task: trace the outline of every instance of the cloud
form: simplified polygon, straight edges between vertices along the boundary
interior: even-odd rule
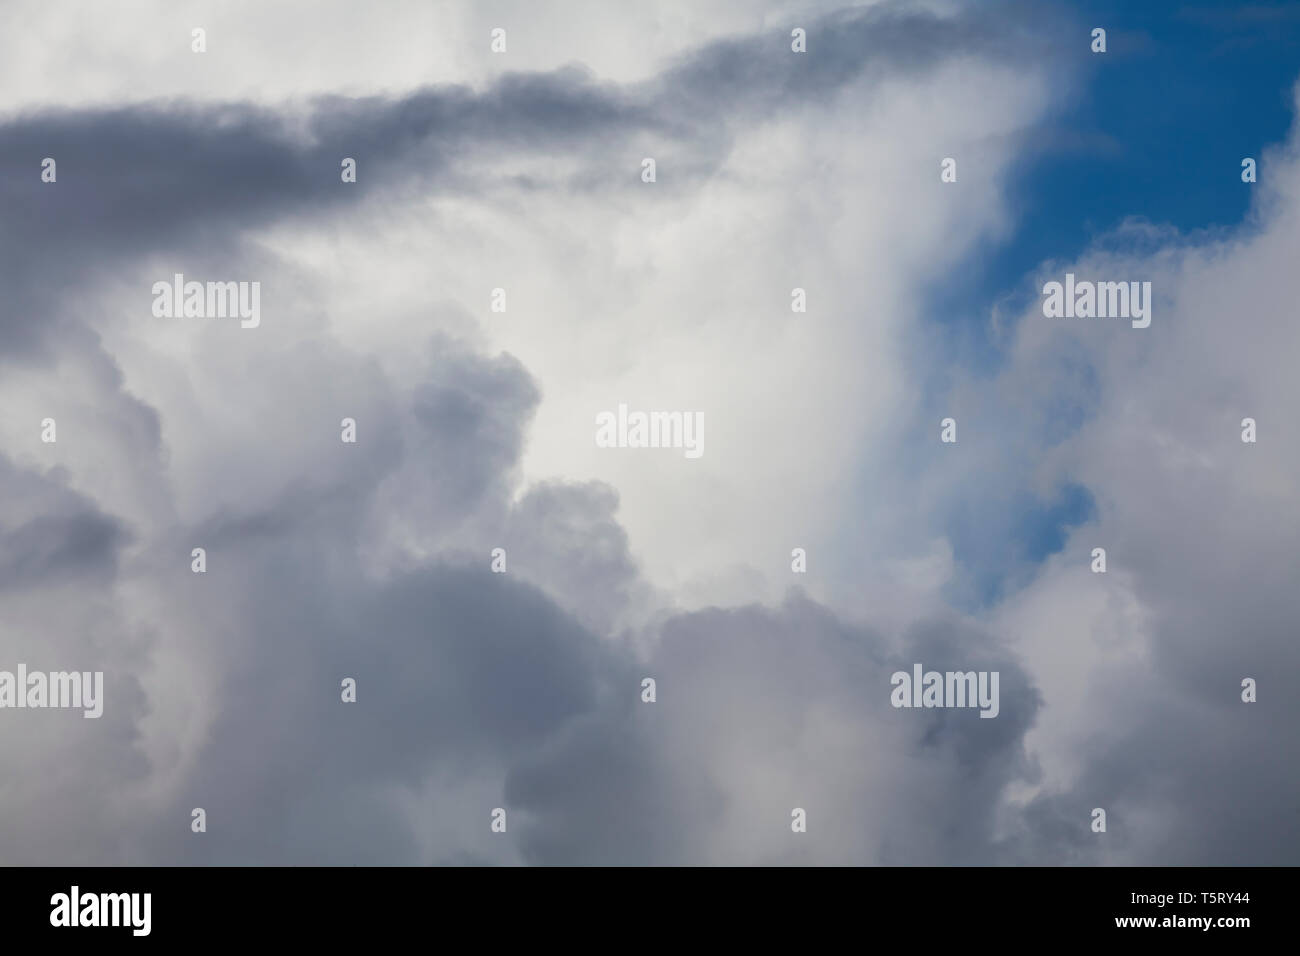
[[[1243,704],[1241,681],[1249,676],[1265,688],[1300,664],[1291,634],[1299,609],[1289,571],[1299,560],[1294,506],[1300,430],[1286,410],[1298,400],[1291,358],[1300,342],[1285,316],[1291,299],[1285,265],[1300,247],[1294,179],[1298,160],[1296,130],[1265,157],[1270,173],[1255,188],[1251,213],[1239,228],[1189,236],[1141,222],[1129,222],[1072,263],[1045,263],[1036,282],[1066,273],[1152,282],[1156,304],[1151,328],[1138,331],[1101,320],[1044,320],[1037,301],[1021,316],[1009,343],[1006,368],[991,381],[963,380],[954,391],[954,405],[977,424],[977,458],[989,466],[986,480],[1010,489],[1079,483],[1097,504],[1094,516],[1067,534],[1060,550],[987,617],[1019,652],[1046,702],[1040,720],[1025,742],[1045,768],[1041,782],[1023,793],[1025,858],[1043,857],[1060,838],[1061,820],[1104,806],[1109,822],[1104,859],[1122,863],[1257,865],[1292,861],[1298,844],[1288,810],[1300,790],[1289,729],[1298,717],[1293,695],[1261,692],[1258,704]],[[962,473],[933,471],[930,479],[966,501],[984,493],[968,484],[965,459]],[[1243,444],[1241,419],[1268,421],[1267,440]],[[1107,574],[1089,570],[1094,547],[1107,550]]]
[[[656,680],[658,701],[650,705],[625,692],[607,709],[577,720],[557,741],[515,767],[507,781],[507,797],[525,816],[522,846],[527,861],[551,864],[897,864],[989,862],[999,796],[1008,782],[1032,772],[1020,744],[1039,704],[1018,664],[989,636],[954,618],[919,623],[896,647],[868,629],[848,624],[796,592],[776,609],[753,606],[686,613],[666,620],[641,673]],[[928,670],[999,670],[1003,711],[996,720],[980,719],[976,710],[903,710],[889,705],[890,676],[919,662]],[[807,811],[807,834],[791,832],[791,812],[797,807]]]
[[[790,54],[784,13],[743,33],[652,43],[676,59],[615,77],[575,65],[352,92],[277,102],[173,101],[147,83],[124,105],[87,105],[72,83],[47,109],[6,116],[0,133],[0,277],[5,506],[0,511],[0,607],[5,661],[106,670],[105,718],[28,711],[0,721],[0,752],[15,781],[0,796],[3,858],[28,863],[790,863],[1221,862],[1283,859],[1294,844],[1279,823],[1297,788],[1284,731],[1296,716],[1267,679],[1292,668],[1294,427],[1278,410],[1293,406],[1284,264],[1294,257],[1293,146],[1264,162],[1258,216],[1239,234],[1192,241],[1142,226],[1076,265],[1152,279],[1159,295],[1151,330],[1063,328],[1028,315],[1008,333],[1005,370],[993,378],[952,375],[962,441],[942,461],[907,438],[925,415],[917,383],[952,371],[919,304],[926,284],[1010,229],[1008,172],[1050,113],[1060,36],[1056,12],[1030,14],[1008,32],[981,12],[921,12],[891,5],[809,18],[811,55]],[[1011,554],[1005,597],[992,607],[969,600],[976,544],[1076,487],[1096,506],[1049,560]],[[700,462],[595,449],[594,413],[622,402],[703,411],[710,441]],[[151,317],[148,288],[175,273],[263,282],[260,329]],[[889,676],[913,665],[1001,673],[1000,715],[891,708]],[[811,555],[804,589],[788,590],[794,546]],[[1261,703],[1240,704],[1237,674],[1261,677]],[[1086,571],[1094,540],[1111,551],[1107,577]],[[1242,447],[1235,423],[1255,413],[1262,442]],[[1089,809],[1111,809],[1107,840],[1087,832]],[[939,158],[960,158],[955,189],[938,183]],[[337,179],[343,155],[360,159],[355,188]],[[41,444],[35,422],[57,417],[59,442]],[[44,155],[60,162],[56,186],[37,178]],[[494,806],[509,809],[507,836],[488,830]],[[639,182],[642,157],[659,159],[659,182]],[[809,313],[789,312],[792,287],[809,291]],[[508,289],[508,313],[485,308],[496,286]],[[808,810],[808,834],[790,833],[792,808]],[[195,806],[208,810],[208,834],[187,829]],[[964,547],[943,521],[969,515]],[[507,549],[508,573],[490,571],[491,548]],[[343,417],[358,422],[356,445],[338,440]],[[339,700],[342,678],[357,678],[357,703]],[[192,548],[207,549],[207,573],[190,572]],[[658,681],[658,702],[640,702],[644,676]]]

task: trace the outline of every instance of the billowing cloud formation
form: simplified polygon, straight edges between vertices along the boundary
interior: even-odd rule
[[[1261,161],[1268,169],[1244,226],[1228,236],[1184,237],[1140,223],[1129,224],[1076,264],[1050,264],[1050,271],[1145,279],[1158,291],[1152,327],[1142,332],[1108,329],[1100,322],[1023,318],[1000,380],[978,400],[979,413],[1042,437],[1033,409],[1057,401],[1080,411],[1075,427],[1027,461],[1040,481],[1079,481],[1097,499],[1097,519],[1072,534],[1065,548],[997,612],[998,626],[1024,653],[1049,702],[1030,742],[1042,751],[1050,771],[1039,802],[1058,803],[1061,791],[1111,811],[1121,822],[1123,845],[1111,851],[1117,859],[1174,863],[1287,864],[1295,862],[1297,828],[1289,808],[1300,793],[1300,770],[1288,728],[1300,721],[1300,704],[1286,682],[1300,664],[1294,570],[1300,563],[1297,469],[1300,465],[1300,426],[1288,411],[1300,398],[1292,365],[1300,340],[1288,314],[1287,266],[1300,248],[1296,184],[1300,168],[1300,143],[1295,134]],[[1107,575],[1087,573],[1093,547],[1107,548]],[[1242,704],[1242,680],[1258,681],[1259,703]],[[1246,418],[1257,422],[1257,442],[1242,442]]]
[[[517,767],[507,781],[507,798],[529,816],[522,843],[527,859],[551,863],[884,863],[987,863],[999,798],[1006,781],[1031,772],[1020,742],[1037,708],[1037,696],[1015,662],[984,635],[953,621],[928,621],[907,634],[901,648],[891,648],[880,635],[846,624],[818,605],[794,594],[776,610],[754,607],[689,613],[667,620],[644,672],[655,677],[658,700],[650,707],[625,694],[611,708],[575,722],[553,746]],[[1000,671],[1002,711],[996,719],[982,720],[974,710],[908,710],[892,708],[886,689],[895,670],[911,671],[914,660],[931,669]],[[788,824],[796,807],[810,820],[807,834],[795,834]]]
[[[1,813],[0,858],[12,863],[742,863],[1261,862],[1293,858],[1296,840],[1281,824],[1298,788],[1281,697],[1263,681],[1260,705],[1241,705],[1237,680],[1294,668],[1286,571],[1295,566],[1295,428],[1280,419],[1290,393],[1279,264],[1294,250],[1296,196],[1271,185],[1248,235],[1208,246],[1158,234],[1074,266],[1152,279],[1160,296],[1151,330],[1067,329],[1028,315],[1012,332],[1000,377],[959,381],[951,397],[967,431],[945,461],[917,458],[898,435],[915,408],[908,375],[933,373],[943,356],[916,360],[919,292],[938,270],[1007,228],[1001,188],[1018,146],[1044,112],[1059,35],[1042,14],[1016,9],[1019,31],[998,30],[985,14],[878,7],[808,18],[817,57],[790,54],[786,26],[712,40],[651,73],[616,83],[576,67],[508,74],[485,83],[257,106],[198,100],[24,112],[0,124],[0,349],[4,498],[0,516],[0,666],[105,671],[105,717],[54,711],[0,711]],[[956,613],[939,596],[961,573],[932,515],[996,489],[1079,485],[1096,499],[1099,517],[995,606]],[[710,446],[700,463],[592,449],[593,413],[620,400],[705,409]],[[194,278],[262,281],[263,326],[152,317],[147,289],[180,271]],[[1000,672],[1000,714],[891,707],[890,674],[925,668]],[[961,155],[960,189],[938,194],[938,157]],[[1262,437],[1254,447],[1237,442],[1234,421],[1259,409]],[[1252,336],[1219,318],[1242,301],[1260,325]],[[808,546],[813,574],[787,578],[792,547]],[[1112,553],[1106,578],[1086,569],[1094,538]],[[811,312],[789,319],[790,287],[810,288]],[[1290,149],[1268,161],[1276,185],[1296,169]],[[486,313],[487,291],[508,286],[510,312]],[[1092,806],[1111,812],[1104,839],[1087,830]],[[661,179],[645,192],[638,164],[653,154]],[[358,158],[356,186],[339,183],[340,157]],[[1071,428],[1032,412],[1043,404],[1067,409]],[[45,155],[59,158],[58,184],[37,179]],[[190,833],[190,808],[207,810],[208,833]],[[58,420],[58,443],[39,442],[44,417]],[[342,418],[357,420],[357,444],[339,441]],[[488,830],[496,806],[510,816],[506,835]],[[494,546],[509,554],[506,574],[488,568]],[[642,678],[656,679],[658,701],[641,702]],[[794,807],[807,811],[808,833],[790,829]],[[339,700],[347,677],[357,680],[357,703]],[[897,496],[922,468],[921,493]]]

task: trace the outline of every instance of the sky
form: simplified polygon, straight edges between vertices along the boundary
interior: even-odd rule
[[[6,671],[103,672],[102,712],[0,706],[0,863],[11,865],[1294,865],[1300,853],[1297,667],[1300,433],[1291,275],[1300,245],[1300,9],[1293,4],[937,2],[398,2],[35,2],[6,0],[0,59],[0,683]],[[1151,323],[1045,316],[1042,287],[1065,277],[1150,284]],[[970,707],[896,707],[895,676],[917,667],[1000,676],[996,717]],[[699,416],[700,455],[677,448],[601,447],[597,417],[622,407]],[[154,285],[186,280],[259,283],[260,320],[158,314]]]

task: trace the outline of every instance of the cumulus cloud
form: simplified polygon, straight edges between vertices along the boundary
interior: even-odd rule
[[[963,380],[952,397],[982,432],[981,461],[1010,488],[1039,489],[1077,483],[1095,500],[1095,516],[1069,534],[1062,549],[988,616],[1022,655],[1046,703],[1026,743],[1045,768],[1042,781],[1022,794],[1031,846],[1051,846],[1057,817],[1107,807],[1115,836],[1105,858],[1124,863],[1280,864],[1294,860],[1296,832],[1288,811],[1300,790],[1289,727],[1299,718],[1294,697],[1275,681],[1300,663],[1291,634],[1298,610],[1291,572],[1297,566],[1296,475],[1300,430],[1286,411],[1298,399],[1291,361],[1300,342],[1293,324],[1281,319],[1290,307],[1286,264],[1300,247],[1296,205],[1297,133],[1264,157],[1270,175],[1258,185],[1250,214],[1239,228],[1189,235],[1143,222],[1128,222],[1074,262],[1044,263],[1035,286],[1069,273],[1151,282],[1156,297],[1151,328],[1136,331],[1108,320],[1046,320],[1037,301],[1019,319],[1008,343],[1006,367],[991,380]],[[962,474],[932,472],[938,496],[972,497]],[[1240,700],[1244,677],[1272,690],[1249,707]],[[1091,574],[1091,551],[1106,548],[1107,574]],[[1242,443],[1244,418],[1259,421],[1259,442]]]
[[[914,382],[944,368],[919,302],[934,276],[1008,230],[1007,173],[1065,82],[1055,15],[1018,7],[1015,32],[960,7],[775,8],[744,30],[735,13],[664,5],[638,58],[528,53],[545,28],[519,12],[509,73],[481,64],[430,78],[402,54],[367,87],[349,65],[336,84],[308,67],[242,99],[200,72],[175,88],[148,71],[106,106],[74,77],[52,86],[46,104],[8,102],[0,131],[1,370],[0,663],[106,671],[106,716],[10,710],[0,722],[0,752],[14,782],[0,793],[0,856],[24,863],[749,863],[1250,862],[1282,858],[1294,844],[1267,842],[1296,787],[1295,769],[1260,756],[1285,747],[1286,704],[1239,705],[1234,673],[1259,677],[1287,669],[1295,429],[1274,410],[1290,407],[1280,265],[1294,249],[1293,146],[1268,161],[1275,173],[1249,230],[1208,241],[1148,232],[1141,255],[1122,240],[1073,266],[1151,278],[1160,296],[1152,329],[1064,328],[1027,315],[1009,333],[999,376],[954,379],[963,441],[943,462],[909,442],[922,411]],[[943,596],[970,579],[936,515],[1000,490],[1011,503],[1078,485],[1096,501],[1096,518],[1041,567],[1019,557],[1014,587],[994,606],[946,608]],[[595,449],[594,414],[618,404],[703,410],[709,451],[698,461]],[[149,288],[172,274],[263,283],[262,327],[151,316]],[[918,661],[928,669],[1000,672],[1000,715],[890,707],[890,675]],[[787,16],[805,16],[817,57],[789,54]],[[291,25],[328,49],[344,23],[330,7],[313,26]],[[1090,840],[1087,812],[1110,806],[1114,841]],[[1084,556],[1095,538],[1111,550],[1111,573],[1091,576]],[[790,549],[807,547],[813,572],[790,590]],[[1260,417],[1262,442],[1241,447],[1233,419]],[[975,513],[996,537],[1014,504]],[[960,156],[959,184],[938,183],[938,160]],[[1226,307],[1246,301],[1251,330],[1222,321]],[[58,158],[58,184],[38,181],[41,157]],[[358,158],[358,183],[339,183],[341,157]],[[659,182],[639,182],[642,157],[658,158]],[[809,290],[809,313],[789,312],[794,286]],[[510,813],[505,837],[487,828],[495,806]],[[38,422],[57,418],[58,443],[40,443]],[[202,806],[210,832],[189,832],[189,809]],[[808,834],[790,832],[791,808],[808,811]],[[509,292],[506,314],[486,308],[495,286]],[[358,443],[339,442],[342,418],[358,421]],[[357,703],[340,702],[342,678],[357,679]],[[488,568],[494,546],[509,554],[505,575]],[[207,572],[189,570],[194,547],[207,549]],[[645,676],[657,680],[657,703],[640,701]],[[582,24],[603,36],[600,4]],[[1269,791],[1240,813],[1257,781]]]

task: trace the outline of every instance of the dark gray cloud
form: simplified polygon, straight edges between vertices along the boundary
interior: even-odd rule
[[[508,778],[509,802],[528,814],[522,844],[528,860],[541,863],[780,863],[895,864],[988,862],[993,851],[995,812],[1007,782],[1033,773],[1020,745],[1039,703],[1020,666],[988,636],[954,621],[934,621],[916,628],[896,647],[870,631],[844,622],[826,609],[794,592],[777,610],[755,606],[677,615],[664,623],[652,654],[638,673],[657,680],[657,703],[642,703],[635,682],[607,710],[583,717],[555,744],[523,761]],[[1002,711],[997,719],[980,719],[974,710],[895,710],[888,700],[894,671],[911,671],[914,662],[936,670],[999,670]],[[796,806],[808,813],[809,832],[795,837],[789,826]]]
[[[84,315],[84,286],[145,255],[161,256],[178,270],[236,257],[246,232],[295,216],[324,218],[343,205],[365,203],[379,193],[409,198],[427,190],[479,193],[493,183],[478,164],[507,153],[582,159],[582,172],[551,184],[586,189],[635,179],[645,142],[681,153],[678,170],[662,186],[674,190],[713,173],[731,145],[729,129],[827,98],[850,82],[929,70],[957,53],[1065,62],[1065,50],[1046,47],[1033,27],[1044,19],[1032,6],[1017,7],[998,19],[973,10],[946,19],[888,6],[830,14],[809,23],[818,56],[772,56],[788,49],[788,37],[778,32],[710,43],[655,80],[625,88],[598,80],[576,65],[546,74],[506,74],[482,92],[452,85],[421,90],[402,97],[323,98],[274,110],[250,105],[149,101],[113,109],[65,109],[5,118],[0,128],[0,275],[7,294],[0,304],[0,356],[44,354]],[[338,178],[344,155],[359,160],[359,181],[345,188]],[[57,160],[59,179],[53,186],[39,181],[44,157]],[[509,173],[512,186],[530,182]]]
[[[15,589],[88,580],[104,584],[113,580],[122,548],[129,542],[130,535],[121,522],[101,512],[94,502],[60,484],[57,473],[45,477],[19,468],[0,456],[0,483],[6,490],[6,509],[0,517],[0,588]]]

